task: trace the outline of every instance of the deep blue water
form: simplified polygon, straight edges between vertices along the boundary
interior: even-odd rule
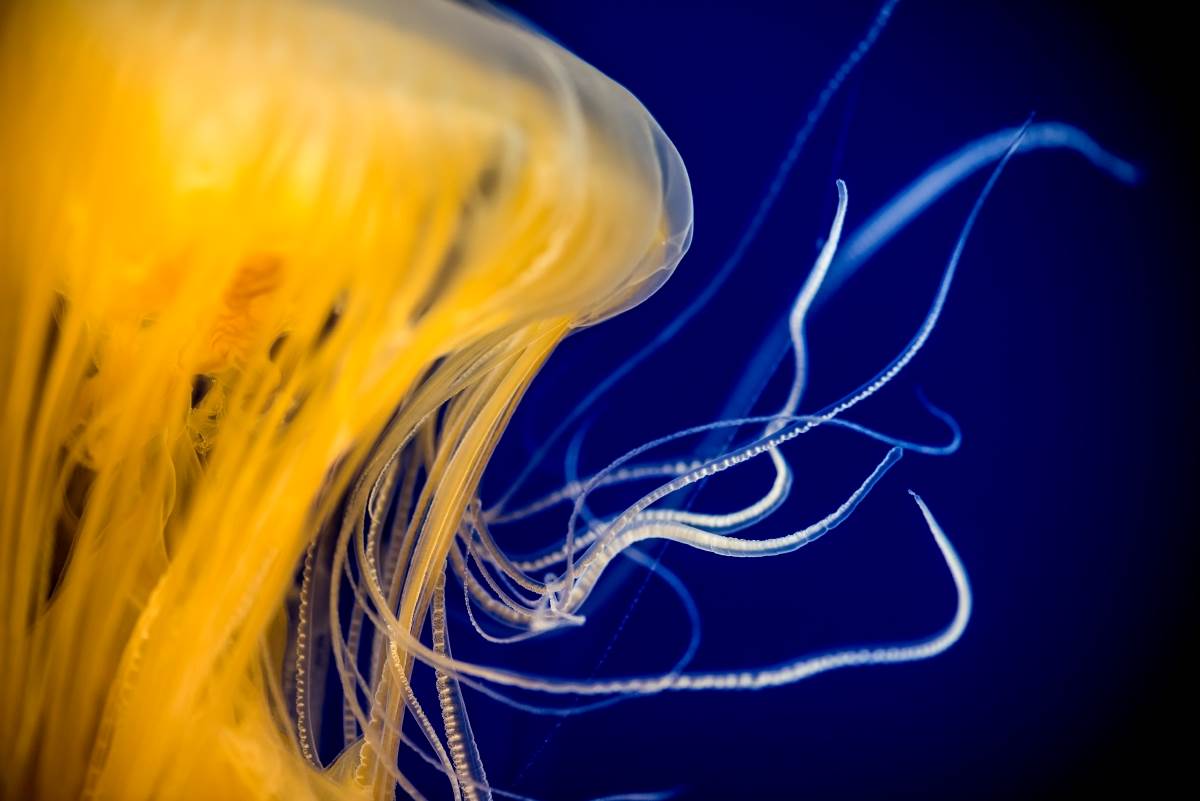
[[[1171,87],[1185,58],[1178,26],[1163,19],[1050,3],[906,1],[817,127],[766,226],[709,308],[598,404],[582,448],[583,468],[595,469],[650,438],[717,418],[750,360],[803,281],[834,211],[836,177],[850,186],[848,232],[935,160],[976,137],[1036,117],[1072,123],[1145,171],[1139,187],[1122,186],[1072,153],[1047,151],[1016,157],[1001,178],[967,245],[944,315],[926,348],[896,382],[849,416],[896,434],[938,442],[946,434],[915,399],[918,386],[965,431],[962,449],[948,458],[906,456],[846,525],[798,553],[767,560],[728,560],[673,547],[652,551],[689,586],[704,622],[695,670],[754,667],[837,646],[917,638],[939,630],[954,612],[951,580],[906,489],[920,491],[958,548],[973,581],[976,612],[962,641],[941,658],[909,665],[845,670],[759,693],[674,694],[633,701],[563,721],[513,712],[467,691],[480,748],[494,785],[538,798],[582,799],[613,793],[678,788],[684,798],[1035,798],[1100,789],[1158,795],[1194,752],[1193,587],[1196,375],[1192,286],[1193,164],[1181,110],[1195,100]],[[690,171],[696,207],[695,244],[671,281],[640,308],[568,340],[535,383],[489,469],[484,491],[494,497],[573,405],[702,291],[730,252],[816,95],[873,18],[874,3],[525,0],[512,8],[637,94],[676,143]],[[919,323],[984,176],[979,174],[937,203],[819,309],[810,326],[811,385],[803,409],[811,411],[853,389],[901,349]],[[667,669],[688,640],[687,619],[663,584],[631,568],[612,577],[585,630],[504,651],[474,645],[469,628],[456,617],[455,654],[554,675],[613,676]],[[798,483],[788,504],[749,536],[789,532],[836,506],[887,450],[839,432],[819,431],[787,447]],[[726,509],[762,490],[770,474],[759,464],[712,481],[693,500],[695,508]],[[562,483],[563,446],[533,479],[529,492]],[[562,535],[553,518],[542,529],[499,532],[523,545]],[[777,406],[790,376],[786,365],[757,410]],[[629,497],[615,492],[599,502],[613,509]]]

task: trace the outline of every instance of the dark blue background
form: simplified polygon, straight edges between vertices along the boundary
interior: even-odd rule
[[[952,585],[905,488],[921,492],[961,552],[976,592],[976,614],[961,644],[930,663],[843,671],[765,693],[671,695],[633,701],[564,722],[512,712],[468,691],[483,755],[494,785],[540,798],[581,799],[609,793],[679,787],[685,798],[1031,798],[1102,789],[1156,795],[1183,773],[1195,746],[1192,675],[1194,538],[1191,504],[1196,400],[1192,272],[1193,170],[1182,120],[1195,94],[1175,90],[1184,60],[1180,27],[1142,7],[1136,16],[1047,2],[940,3],[908,0],[819,126],[765,230],[714,305],[603,401],[583,448],[584,467],[594,469],[646,439],[715,418],[752,353],[801,283],[833,213],[835,176],[850,185],[849,230],[935,160],[975,137],[1037,116],[1078,125],[1147,172],[1141,187],[1124,188],[1071,153],[1046,151],[1017,158],[1003,176],[968,245],[945,315],[930,344],[899,381],[850,416],[899,434],[937,440],[945,435],[913,399],[916,386],[958,417],[966,435],[962,451],[943,460],[909,455],[846,525],[810,548],[773,560],[726,560],[672,547],[663,562],[689,583],[704,619],[697,669],[751,667],[842,645],[926,636],[953,614]],[[496,498],[529,453],[584,394],[700,292],[728,254],[814,97],[871,21],[875,3],[689,2],[526,0],[511,7],[637,94],[676,143],[692,175],[696,213],[695,245],[670,283],[641,308],[570,339],[538,379],[489,469],[484,492]],[[810,411],[838,397],[882,366],[916,329],[982,176],[950,194],[870,263],[812,321]],[[687,640],[686,620],[660,582],[619,574],[585,630],[506,651],[477,647],[465,624],[456,625],[455,654],[557,675],[620,675],[665,669]],[[798,473],[793,500],[759,531],[789,531],[834,507],[884,453],[880,446],[821,430],[786,450]],[[766,485],[762,464],[709,484],[696,506],[725,508]],[[502,535],[522,545],[562,534],[556,519]],[[561,483],[561,447],[530,489]],[[613,509],[628,497],[615,493],[600,502]]]

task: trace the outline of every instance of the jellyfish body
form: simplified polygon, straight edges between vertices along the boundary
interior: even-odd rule
[[[399,579],[368,578],[393,600],[393,625],[419,630],[446,554],[491,448],[532,375],[564,334],[639,302],[668,277],[691,239],[690,193],[681,161],[654,121],[628,93],[564,51],[510,25],[449,3],[145,3],[114,1],[8,4],[0,28],[3,313],[0,395],[4,404],[0,664],[0,737],[9,744],[0,781],[7,797],[327,797],[392,794],[407,659],[386,662],[361,725],[368,743],[335,776],[316,769],[305,697],[306,634],[286,634],[296,566],[320,531],[368,510],[354,479],[395,473],[397,449],[407,474],[422,473],[407,561]],[[288,658],[300,661],[288,694],[281,679]]]

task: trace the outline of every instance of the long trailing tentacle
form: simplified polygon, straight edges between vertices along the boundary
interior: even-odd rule
[[[551,694],[584,696],[629,694],[646,695],[669,691],[720,690],[752,690],[794,683],[831,670],[855,666],[891,664],[928,659],[946,650],[961,637],[971,613],[972,596],[966,570],[951,543],[921,498],[910,491],[932,535],[954,584],[956,593],[956,610],[949,624],[933,636],[911,643],[850,648],[801,658],[767,669],[634,677],[585,681],[542,677],[460,661],[438,653],[404,631],[398,633],[406,648],[419,659],[471,686],[482,687],[477,680],[499,685]]]
[[[933,304],[916,335],[893,361],[860,389],[799,424],[781,425],[777,417],[761,419],[772,433],[733,454],[712,461],[645,496],[608,525],[605,532],[579,560],[579,580],[572,579],[571,550],[567,555],[568,568],[555,596],[557,605],[565,611],[579,607],[607,563],[622,550],[649,536],[667,537],[726,555],[782,553],[808,543],[846,518],[903,451],[895,447],[856,493],[832,515],[811,528],[772,540],[743,540],[675,523],[638,519],[657,500],[687,484],[762,453],[775,450],[783,441],[830,421],[886,384],[916,355],[936,323],[966,239],[985,199],[1019,141],[1019,136],[1000,161],[964,224]],[[579,682],[543,680],[509,672],[466,665],[434,650],[433,655],[410,635],[401,636],[407,652],[471,684],[476,679],[527,689],[573,694],[640,693],[665,689],[750,688],[796,680],[839,667],[923,658],[942,649],[958,637],[969,613],[969,590],[959,561],[922,501],[917,500],[959,589],[960,609],[950,627],[940,635],[917,645],[867,649],[853,649],[801,660],[776,669],[735,673],[697,674],[618,681]],[[673,438],[668,436],[635,450],[610,466],[613,471],[640,453]],[[585,496],[598,483],[595,478],[576,500],[576,508],[568,527],[568,538]],[[683,435],[730,425],[745,425],[750,419],[696,427]],[[487,551],[499,552],[489,535],[484,535]],[[820,285],[816,282],[806,296],[805,309]],[[386,623],[391,613],[381,608]],[[388,621],[388,628],[396,635],[396,627]],[[797,382],[804,380],[797,369]]]
[[[952,454],[961,445],[962,431],[952,416],[922,398],[922,403],[930,413],[945,424],[951,433],[950,441],[935,445],[898,438],[840,418],[825,421],[822,425],[849,430],[887,445],[926,455],[941,456]],[[632,458],[642,453],[651,445],[656,446],[704,432],[782,421],[795,428],[817,420],[812,416],[798,416],[780,417],[773,415],[718,422],[680,431],[627,453],[627,457]],[[527,573],[546,569],[566,560],[567,547],[565,543],[534,555],[512,559],[512,564]],[[583,480],[573,481],[558,502],[588,497],[595,489],[609,485],[608,479],[623,469],[610,467]],[[593,544],[614,522],[610,520],[596,520],[584,534],[575,538],[574,545],[577,552]],[[662,474],[678,477],[693,474],[709,462],[699,460],[694,462],[679,462],[662,466]],[[634,517],[634,521],[680,522],[671,509],[646,509]],[[748,521],[744,525],[704,526],[710,530],[736,531],[755,521]],[[744,449],[736,449],[718,457],[716,461],[738,455]],[[763,437],[744,447],[750,448],[772,439]]]
[[[1097,169],[1123,184],[1132,185],[1140,181],[1141,173],[1136,166],[1106,150],[1084,131],[1063,122],[1030,123],[1023,127],[1001,129],[971,142],[931,166],[853,232],[836,258],[825,286],[815,302],[819,305],[831,296],[879,250],[940,198],[975,173],[1009,156],[1012,142],[1020,133],[1020,142],[1015,153],[1023,154],[1045,149],[1061,149],[1074,152],[1086,159]]]
[[[442,710],[444,731],[456,774],[466,801],[491,801],[491,791],[486,789],[487,777],[458,683],[454,678],[443,672],[436,671],[436,683],[439,701]],[[444,575],[436,579],[431,614],[431,630],[434,650],[448,657],[452,655],[446,621],[445,596],[445,580]]]
[[[892,361],[869,380],[839,401],[828,405],[815,415],[810,422],[786,432],[785,438],[769,437],[734,457],[714,459],[690,473],[676,478],[644,496],[616,519],[608,531],[617,531],[630,524],[637,515],[665,496],[761,453],[774,449],[783,442],[836,417],[869,397],[891,381],[919,352],[936,326],[968,237],[985,202],[1032,121],[1030,117],[1009,143],[1006,151],[997,164],[971,210],[960,232],[929,311],[911,340]],[[582,509],[582,494],[576,501],[572,517],[568,524],[567,576],[569,581],[573,571],[571,553],[575,522]],[[662,442],[657,440],[645,448],[633,450],[609,467],[614,469],[651,446],[656,446]],[[814,294],[819,286],[817,282],[812,290]],[[700,431],[699,426],[688,433]]]

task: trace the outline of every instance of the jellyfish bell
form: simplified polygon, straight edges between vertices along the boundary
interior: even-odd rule
[[[63,259],[69,291],[106,313],[123,304],[127,315],[160,314],[186,290],[284,295],[288,288],[346,284],[358,261],[392,262],[380,278],[405,285],[390,319],[401,330],[435,309],[459,324],[462,340],[482,330],[562,312],[591,321],[633,304],[666,279],[687,245],[692,219],[687,178],[677,154],[644,109],[623,90],[572,56],[518,29],[448,3],[303,3],[177,4],[149,10],[136,3],[106,3],[11,14],[10,31],[37,26],[25,59],[20,112],[6,127],[34,170],[51,170],[38,200],[57,189],[68,204],[62,234],[72,244],[102,239],[112,270],[83,269],[78,260]],[[196,356],[199,366],[219,368],[231,355],[225,347]]]
[[[0,597],[5,598],[0,651],[0,736],[11,745],[0,775],[4,795],[42,797],[388,797],[400,777],[394,766],[410,658],[394,629],[419,630],[478,477],[514,405],[555,344],[576,327],[596,323],[643,300],[666,280],[690,243],[692,212],[687,173],[662,129],[627,91],[555,45],[503,21],[448,2],[177,2],[55,0],[7,4],[0,16],[0,277],[6,311],[0,324],[0,397],[5,405],[0,473]],[[320,530],[367,517],[373,487],[418,472],[403,560],[360,573],[358,590],[389,612],[375,632],[394,657],[379,663],[358,722],[366,742],[337,775],[319,772],[312,730],[317,690],[306,685],[307,633],[284,634],[296,567]],[[299,700],[287,702],[279,680],[293,654]]]

